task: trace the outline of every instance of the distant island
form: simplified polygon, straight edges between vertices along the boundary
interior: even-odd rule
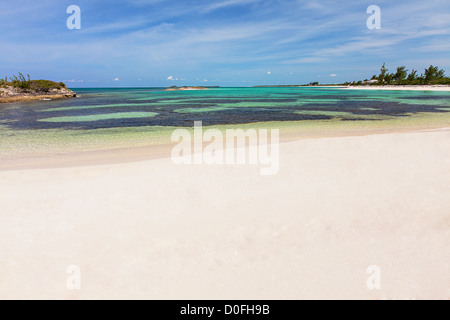
[[[175,86],[173,86],[166,89],[164,90],[167,91],[176,91],[193,90],[206,90],[212,88],[219,88],[219,86],[185,86],[181,87]]]
[[[4,79],[0,79],[0,103],[19,102],[23,101],[36,100],[58,99],[76,97],[76,93],[66,87],[65,83],[59,82],[55,82],[47,80],[31,80],[28,74],[26,78],[21,72],[17,76],[14,75],[8,79],[7,75]]]

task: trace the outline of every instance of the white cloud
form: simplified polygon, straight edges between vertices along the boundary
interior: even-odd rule
[[[62,82],[73,83],[80,83],[84,82],[84,80],[80,80],[73,79],[69,80],[62,80]]]
[[[336,74],[330,74],[330,77],[336,77],[338,75]]]
[[[271,75],[271,72],[269,71],[266,73],[269,75]]]
[[[115,81],[119,81],[119,78],[117,77],[113,80]]]
[[[173,80],[173,76],[170,76],[166,79],[169,80]]]

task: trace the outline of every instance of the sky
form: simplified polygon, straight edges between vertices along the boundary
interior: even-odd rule
[[[126,1],[70,0],[0,0],[0,77],[20,72],[31,75],[33,79],[46,79],[65,82],[70,87],[155,87],[196,85],[213,86],[246,86],[276,84],[302,84],[311,82],[332,83],[366,79],[378,72],[383,61],[391,71],[402,64],[420,71],[432,64],[444,68],[450,75],[450,1],[446,0],[338,0],[130,0]],[[70,15],[66,11],[71,4],[81,8],[81,30],[68,30],[66,22]],[[370,30],[367,26],[367,9],[372,4],[381,8],[381,29]]]

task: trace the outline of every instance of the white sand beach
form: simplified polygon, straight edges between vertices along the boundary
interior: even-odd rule
[[[175,165],[167,158],[124,163],[76,166],[76,158],[61,168],[36,169],[0,172],[0,299],[41,299],[306,299],[448,299],[450,271],[450,130],[443,130],[385,134],[355,137],[308,139],[280,144],[280,172],[273,176],[260,176],[258,166],[215,166]],[[81,290],[69,290],[66,286],[68,266],[77,265],[81,271]],[[381,286],[379,290],[369,290],[366,284],[369,274],[365,271],[373,264],[381,269]]]
[[[450,86],[446,85],[426,85],[408,86],[394,85],[390,85],[388,86],[358,86],[340,87],[340,88],[352,90],[392,90],[399,91],[403,90],[410,91],[439,91],[446,92],[450,91]]]

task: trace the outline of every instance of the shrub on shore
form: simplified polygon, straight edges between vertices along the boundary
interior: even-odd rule
[[[52,89],[59,89],[66,88],[66,85],[62,82],[55,82],[47,80],[31,80],[30,85],[31,90],[46,92],[50,91]]]
[[[47,80],[31,80],[28,74],[26,78],[22,73],[18,73],[18,75],[14,75],[9,78],[6,75],[4,79],[0,79],[0,87],[6,88],[7,87],[12,87],[18,89],[22,91],[47,92],[53,89],[62,89],[67,87],[63,82],[55,82]]]
[[[13,87],[21,89],[26,89],[30,88],[30,81],[31,83],[30,75],[27,75],[27,78],[21,73],[19,71],[18,76],[14,75],[11,77],[11,81],[10,82],[13,86]]]

